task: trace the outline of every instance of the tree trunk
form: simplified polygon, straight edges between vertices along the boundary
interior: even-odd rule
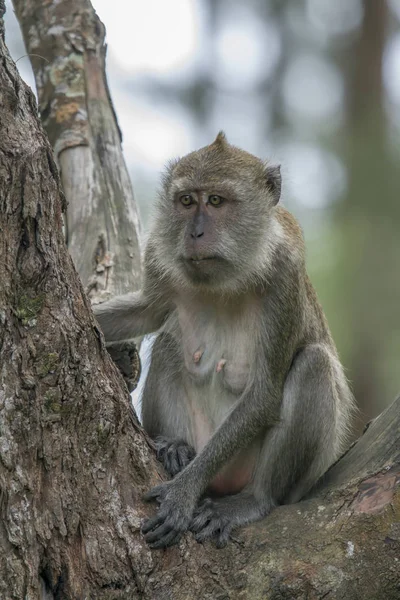
[[[0,134],[0,365],[0,597],[5,600],[206,599],[338,599],[399,599],[400,494],[397,485],[400,472],[400,400],[376,420],[361,439],[327,474],[326,480],[310,498],[296,505],[279,507],[265,520],[238,532],[234,539],[224,550],[217,550],[210,544],[198,545],[189,534],[176,547],[163,551],[150,551],[139,532],[141,519],[154,510],[141,502],[142,493],[159,481],[159,470],[146,437],[137,422],[121,378],[109,358],[86,297],[66,247],[62,231],[60,183],[51,148],[39,122],[34,97],[21,80],[5,48],[1,24],[0,39],[0,83],[1,105]],[[4,0],[0,0],[0,18],[4,12]]]
[[[121,137],[107,84],[105,69],[105,29],[88,0],[65,0],[44,3],[40,0],[14,0],[14,5],[22,30],[27,50],[30,54],[38,93],[41,118],[52,145],[61,174],[62,186],[67,200],[66,237],[69,250],[90,299],[95,302],[140,288],[141,268],[139,241],[139,222],[132,187],[121,149]],[[135,343],[131,342],[107,344],[107,349],[120,369],[130,391],[136,387],[140,372],[140,362]]]

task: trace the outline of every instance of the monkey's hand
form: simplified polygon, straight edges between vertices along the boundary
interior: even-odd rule
[[[192,519],[193,512],[196,504],[197,498],[186,484],[186,480],[179,475],[175,479],[155,487],[148,492],[144,498],[147,501],[155,501],[159,503],[158,513],[153,517],[146,520],[142,526],[142,531],[146,541],[152,549],[167,547],[178,543],[184,532],[186,532]]]
[[[157,454],[157,458],[163,465],[168,474],[174,477],[188,465],[194,458],[196,453],[193,447],[188,444],[185,440],[179,439],[171,439],[161,436],[159,436],[154,439]]]

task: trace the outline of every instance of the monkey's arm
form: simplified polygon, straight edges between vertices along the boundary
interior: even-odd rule
[[[153,332],[160,328],[170,309],[167,305],[156,299],[151,295],[147,295],[142,291],[117,297],[105,303],[93,306],[94,313],[99,323],[105,337],[106,341],[118,341],[140,336],[149,333]]]
[[[158,330],[173,307],[166,299],[170,297],[162,277],[158,271],[155,256],[155,250],[150,241],[146,248],[144,263],[144,279],[143,288],[137,292],[116,297],[107,302],[93,306],[93,310],[107,342],[124,340],[140,336]]]

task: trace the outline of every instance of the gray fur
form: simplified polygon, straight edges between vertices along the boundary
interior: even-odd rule
[[[234,528],[266,516],[278,504],[298,501],[342,452],[354,402],[323,314],[305,270],[302,234],[294,218],[283,207],[275,206],[280,194],[280,171],[229,144],[221,134],[214,143],[171,164],[166,172],[155,221],[146,253],[144,290],[138,294],[122,297],[94,309],[107,340],[132,337],[160,329],[143,395],[143,424],[151,436],[159,439],[159,457],[174,478],[150,491],[147,498],[159,502],[158,513],[142,526],[147,541],[154,548],[175,544],[186,530],[191,529],[200,542],[210,537],[223,546]],[[226,198],[220,208],[209,204],[210,193]],[[183,193],[193,198],[192,206],[183,206],[179,197]],[[215,497],[204,501],[204,494]]]

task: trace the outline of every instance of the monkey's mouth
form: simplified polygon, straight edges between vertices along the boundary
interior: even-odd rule
[[[226,277],[227,266],[227,262],[221,255],[198,256],[200,255],[191,256],[186,256],[182,261],[182,266],[188,278],[195,284],[212,284],[216,277],[219,279]]]
[[[216,256],[206,256],[204,257],[191,257],[188,259],[190,264],[196,265],[203,264],[207,264],[208,262],[217,260],[219,258]]]

